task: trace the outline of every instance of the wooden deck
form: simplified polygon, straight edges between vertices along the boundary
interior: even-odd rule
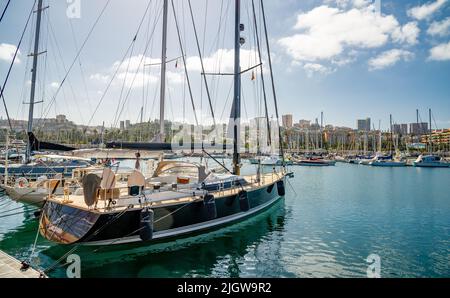
[[[106,200],[99,200],[96,208],[90,208],[85,204],[83,195],[71,195],[68,197],[68,201],[64,201],[64,196],[59,196],[59,195],[49,198],[50,201],[99,214],[104,213],[114,213],[118,211],[125,210],[130,204],[137,207],[129,209],[139,209],[138,197],[133,197],[128,195],[128,188],[120,188],[120,198],[115,199],[116,203],[112,208],[105,208]],[[193,198],[191,190],[179,190],[177,191],[163,190],[160,192],[156,192],[151,195],[147,195],[150,200],[150,205],[155,207],[163,205],[175,205],[184,202],[189,202],[201,199],[202,193],[199,191],[197,196]],[[242,189],[247,190],[261,188],[273,183],[279,180],[283,177],[283,173],[267,173],[261,175],[261,180],[255,183],[256,175],[243,176],[249,183],[243,187],[237,187],[230,189],[219,191],[210,192],[214,194],[216,199],[238,193]]]
[[[20,261],[0,250],[0,278],[38,278],[42,277],[41,274],[40,272],[30,267],[26,270],[21,270],[22,265]],[[46,277],[45,274],[43,277]]]

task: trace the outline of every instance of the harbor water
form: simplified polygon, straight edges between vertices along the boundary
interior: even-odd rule
[[[369,264],[367,258],[371,255],[379,256],[381,277],[450,277],[450,169],[402,168],[383,168],[339,163],[334,167],[290,167],[296,176],[286,185],[286,196],[270,209],[246,221],[204,234],[163,244],[149,246],[137,245],[122,245],[100,248],[79,247],[73,252],[81,257],[81,277],[366,277]],[[4,195],[0,200],[0,215],[19,213],[14,215],[0,218],[0,249],[21,260],[29,259],[39,225],[31,207],[12,202]],[[31,261],[37,268],[46,269],[74,246],[57,246],[39,236]],[[47,274],[51,277],[66,277],[66,266],[57,266]],[[246,165],[247,170],[254,170],[251,165]]]

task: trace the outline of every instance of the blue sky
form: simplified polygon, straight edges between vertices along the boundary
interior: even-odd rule
[[[415,109],[419,108],[422,120],[428,120],[427,110],[432,107],[436,125],[441,128],[450,126],[450,0],[410,1],[381,1],[380,11],[376,2],[367,0],[278,1],[266,0],[265,3],[279,105],[281,113],[293,113],[295,120],[317,118],[323,110],[326,123],[354,127],[357,118],[371,117],[376,126],[381,119],[383,128],[387,128],[390,112],[397,123],[415,121]],[[138,121],[141,107],[144,106],[144,119],[156,118],[159,110],[158,102],[159,66],[155,65],[143,67],[143,64],[158,64],[160,55],[161,26],[160,21],[161,1],[132,0],[128,1],[111,0],[57,96],[51,101],[66,71],[74,60],[78,49],[107,0],[80,1],[80,18],[68,19],[66,11],[69,4],[65,1],[43,0],[50,7],[44,13],[41,49],[48,52],[40,57],[38,99],[45,101],[36,107],[36,116],[52,116],[62,113],[78,123],[101,124],[103,120],[107,126],[118,125],[119,120]],[[233,46],[233,2],[218,0],[192,0],[194,15],[207,71],[232,72]],[[186,1],[174,0],[183,41],[196,109],[204,111],[199,118],[204,121],[209,115],[205,91],[202,87],[198,56]],[[22,104],[29,96],[30,62],[29,54],[32,28],[29,27],[5,92],[8,107],[13,118],[26,119],[28,107]],[[14,47],[17,43],[33,1],[12,1],[0,28],[0,82],[4,80]],[[166,118],[193,121],[192,110],[186,87],[183,64],[179,57],[178,62],[168,63],[168,99],[166,105]],[[225,118],[229,115],[231,79],[227,77],[208,77],[216,118]],[[252,81],[250,72],[243,75],[244,118],[263,114],[260,76]],[[247,27],[243,34],[247,41],[242,47],[242,69],[257,65],[250,1],[242,0],[242,22]],[[181,56],[172,13],[169,10],[168,60]],[[120,63],[148,6],[149,8],[131,53]],[[262,48],[266,83],[268,84],[266,48]],[[269,95],[270,114],[274,114],[272,99]],[[7,2],[1,0],[0,10]],[[99,110],[93,115],[93,111],[98,104]],[[6,117],[2,106],[0,115]]]

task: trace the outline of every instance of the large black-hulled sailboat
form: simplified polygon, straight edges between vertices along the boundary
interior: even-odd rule
[[[244,176],[240,175],[240,157],[239,126],[241,105],[240,34],[243,27],[240,23],[240,0],[235,0],[235,18],[234,97],[232,115],[234,121],[233,134],[233,171],[229,174],[219,174],[207,171],[204,165],[180,161],[160,161],[152,177],[146,179],[137,169],[125,181],[120,181],[110,169],[105,169],[100,177],[90,173],[83,179],[83,191],[75,195],[50,196],[44,207],[40,222],[40,232],[46,239],[63,244],[81,243],[88,245],[106,245],[137,242],[152,243],[201,232],[248,218],[268,208],[285,195],[285,181],[289,175],[283,165],[280,170],[269,173]],[[163,50],[165,46],[167,19],[167,6],[168,0],[164,0],[163,37]]]

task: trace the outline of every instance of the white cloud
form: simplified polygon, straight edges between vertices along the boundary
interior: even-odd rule
[[[360,8],[368,6],[372,1],[368,0],[353,0],[352,3],[354,7]]]
[[[363,1],[358,3],[358,7],[353,6],[349,10],[323,5],[315,8],[308,12],[299,14],[294,29],[302,32],[279,39],[278,43],[294,60],[299,61],[316,62],[322,60],[336,60],[346,52],[356,50],[378,48],[386,45],[390,40],[396,43],[409,44],[416,44],[419,30],[415,22],[408,23],[402,27],[393,15],[383,15],[376,12],[374,6],[368,2]]]
[[[92,80],[98,81],[104,83],[106,83],[109,79],[110,78],[109,75],[105,75],[100,73],[96,73],[89,76],[91,77],[88,77]]]
[[[170,71],[166,73],[168,81],[169,81],[176,84],[181,84],[183,83],[185,78],[184,73],[178,72],[174,72]]]
[[[333,70],[328,67],[325,66],[317,63],[306,63],[303,67],[308,77],[312,77],[316,74],[325,75],[327,75],[333,72]]]
[[[382,53],[378,56],[369,60],[369,69],[372,70],[378,70],[386,68],[395,65],[399,60],[407,61],[413,58],[414,54],[408,51],[399,49],[395,49],[387,51],[386,51]]]
[[[418,20],[421,20],[426,19],[430,17],[444,5],[447,1],[448,0],[437,0],[433,2],[427,2],[427,3],[420,6],[417,6],[412,8],[408,10],[408,15]]]
[[[450,24],[450,17],[447,17],[447,18],[441,21],[435,21],[432,23],[431,24],[427,31],[428,34],[434,36],[445,36],[449,34]]]
[[[114,62],[111,68],[111,69],[115,71],[119,66],[119,72],[124,72],[128,71],[131,72],[135,72],[139,70],[141,71],[144,65],[146,67],[148,66],[159,67],[159,64],[161,64],[161,59],[159,58],[153,58],[140,54],[125,59],[122,64],[121,61],[119,61]]]
[[[153,84],[159,81],[159,77],[149,74],[144,74],[140,71],[136,76],[136,72],[120,72],[122,73],[118,73],[115,79],[117,84],[118,83],[123,84],[123,81],[124,83],[126,88],[141,88],[145,85],[143,84],[149,84],[147,83]]]
[[[418,37],[420,33],[420,30],[418,26],[417,22],[410,22],[399,28],[396,28],[392,34],[392,39],[396,42],[401,43],[405,43],[410,45],[414,45],[418,43]]]
[[[5,60],[3,61],[11,62],[14,56],[15,50],[16,52],[17,47],[14,45],[3,43],[1,43],[0,46],[0,60]],[[16,57],[15,62],[16,63],[20,63],[19,54],[20,56],[20,50],[19,50]]]
[[[337,6],[342,8],[346,8],[350,6],[358,8],[365,7],[369,5],[371,1],[369,0],[325,0],[324,3],[328,4],[332,4],[336,3]]]
[[[56,82],[51,82],[49,86],[54,89],[56,89],[60,87],[60,83]]]
[[[111,78],[113,73],[117,72],[116,76],[113,82],[113,86],[120,86],[125,82],[125,88],[141,88],[146,84],[154,84],[160,82],[159,71],[161,62],[161,58],[152,58],[141,54],[127,58],[123,62],[117,61],[110,66],[105,73],[97,73],[90,75],[90,79],[103,83],[107,83]],[[219,49],[211,55],[203,58],[204,67],[206,72],[220,72],[224,73],[233,71],[234,67],[234,49]],[[171,62],[168,65],[166,74],[167,82],[173,84],[182,84],[185,79],[184,67],[181,57],[177,63],[177,68],[175,68],[176,61]],[[257,64],[258,56],[255,50],[247,50],[243,49],[241,52],[241,65],[242,69],[246,69]],[[189,72],[201,72],[200,58],[196,56],[186,57],[187,68]]]
[[[232,72],[234,69],[234,49],[219,49],[208,57],[203,57],[203,64],[206,72]],[[241,49],[240,54],[241,65],[242,69],[246,69],[255,65],[259,63],[259,59],[257,53],[254,49],[249,50]],[[190,71],[201,71],[201,67],[200,58],[197,56],[193,56],[186,59],[187,69]]]
[[[430,50],[430,54],[429,58],[430,60],[441,61],[450,60],[450,42],[446,43],[444,43],[434,47]]]

